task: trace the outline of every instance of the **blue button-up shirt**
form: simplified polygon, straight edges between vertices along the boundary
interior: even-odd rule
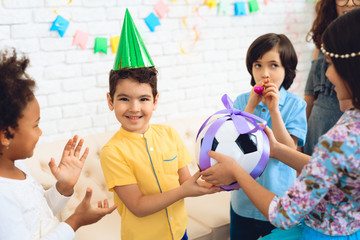
[[[304,146],[307,129],[306,106],[306,102],[298,96],[288,92],[283,88],[280,89],[279,109],[286,128],[289,134],[298,138],[298,146]],[[296,171],[288,166],[275,159],[270,158],[266,167],[261,176],[257,178],[257,182],[269,190],[278,195],[282,196],[285,192],[293,183],[296,177]],[[250,201],[241,189],[240,190],[236,190],[231,193],[231,204],[234,211],[240,216],[267,221],[265,217]],[[266,105],[261,102],[260,101],[253,114],[267,121],[269,127],[272,128],[272,123],[270,113]],[[244,110],[249,100],[250,92],[237,96],[233,107],[240,110]]]

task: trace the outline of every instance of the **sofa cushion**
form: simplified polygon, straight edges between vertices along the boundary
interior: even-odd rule
[[[201,223],[206,226],[212,229],[212,239],[220,239],[224,240],[229,239],[230,229],[230,192],[224,192],[219,193],[197,197],[187,198],[185,199],[186,209],[187,207],[189,217],[194,218]]]
[[[196,219],[193,218],[189,216],[188,219],[187,233],[190,240],[212,240],[212,229],[207,226],[203,224]]]

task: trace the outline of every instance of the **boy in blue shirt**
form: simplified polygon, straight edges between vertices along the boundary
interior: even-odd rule
[[[282,143],[294,149],[304,145],[307,131],[306,111],[306,103],[298,96],[286,91],[292,84],[296,74],[297,56],[292,44],[288,38],[282,34],[269,33],[258,37],[251,45],[248,50],[246,61],[248,71],[251,75],[251,85],[255,87],[264,87],[262,94],[257,94],[252,88],[251,92],[239,95],[234,102],[234,108],[251,113],[267,121],[268,125],[273,131],[277,140]],[[231,239],[256,239],[269,233],[274,227],[251,202],[241,189],[231,193],[231,220],[230,229]],[[270,157],[267,166],[262,174],[257,180],[262,186],[278,195],[283,195],[286,190],[292,185],[296,177],[296,171],[288,166]]]

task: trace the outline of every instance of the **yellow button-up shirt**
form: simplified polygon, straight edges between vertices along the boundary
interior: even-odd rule
[[[162,240],[180,240],[183,236],[185,232],[187,224],[187,216],[183,198],[164,209],[148,216],[139,218],[134,215],[122,202],[114,191],[114,186],[119,186],[133,184],[137,184],[144,195],[150,195],[168,191],[180,186],[179,181],[178,170],[184,167],[191,162],[192,158],[189,152],[175,129],[169,126],[152,124],[145,134],[141,134],[129,132],[121,128],[107,143],[103,148],[101,152],[101,164],[109,190],[114,192],[114,200],[118,207],[117,209],[121,217],[121,238],[125,240],[147,240],[151,239]]]

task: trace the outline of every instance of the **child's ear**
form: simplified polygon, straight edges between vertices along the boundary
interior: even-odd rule
[[[159,96],[159,92],[155,97],[154,101],[154,105],[153,110],[155,111],[157,107],[158,100]]]
[[[0,144],[3,146],[9,146],[11,141],[10,140],[7,136],[6,131],[7,130],[1,130],[0,133]]]
[[[113,103],[112,99],[109,92],[107,94],[107,100],[109,109],[112,111],[114,110]]]

